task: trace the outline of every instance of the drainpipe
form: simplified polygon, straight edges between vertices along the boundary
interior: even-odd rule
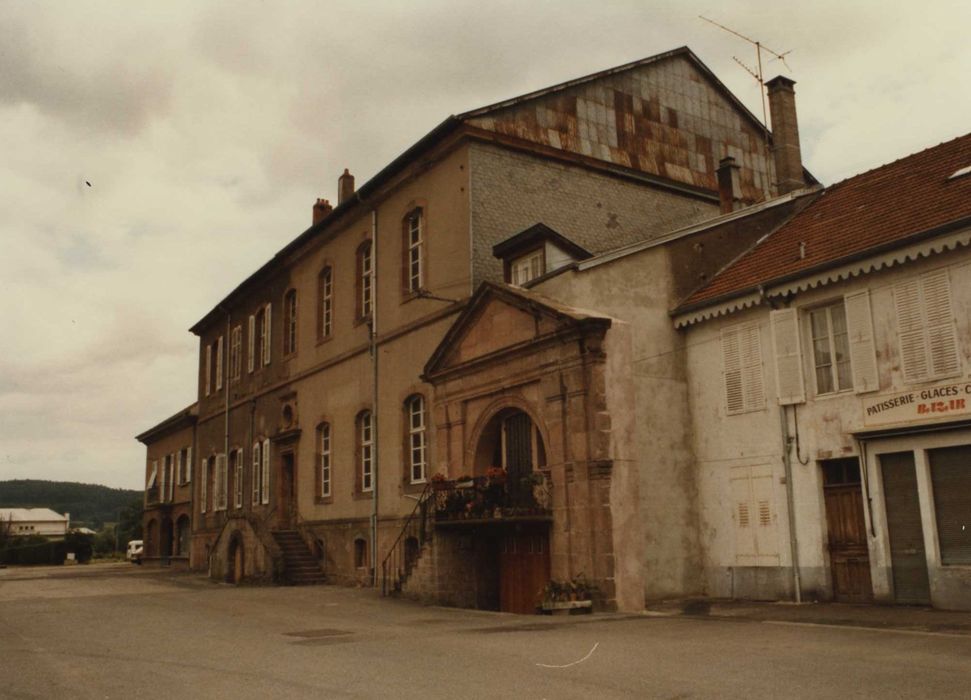
[[[369,325],[370,335],[370,348],[373,372],[371,424],[372,436],[372,507],[370,519],[371,540],[370,559],[372,586],[378,587],[377,565],[379,478],[379,432],[378,428],[379,372],[377,337],[378,303],[378,244],[377,233],[378,215],[376,209],[371,209],[371,244],[372,264],[371,269],[372,279],[371,283],[372,295],[371,320]]]
[[[796,525],[794,497],[792,478],[792,468],[790,454],[792,438],[790,437],[787,416],[787,410],[785,406],[781,406],[780,416],[783,453],[783,460],[785,471],[788,517],[790,540],[790,549],[794,590],[796,603],[802,603],[801,584],[798,562],[798,543],[796,531]]]

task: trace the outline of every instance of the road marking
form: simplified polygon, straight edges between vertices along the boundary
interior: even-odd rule
[[[534,665],[545,668],[567,668],[583,662],[590,658],[599,645],[599,641],[593,645],[593,646],[589,652],[582,658],[576,661],[563,665],[552,665],[537,663]]]
[[[779,625],[784,626],[813,627],[832,629],[849,630],[853,630],[923,636],[933,636],[971,639],[968,634],[914,630],[910,630],[890,628],[879,628],[864,626],[831,624],[789,621],[784,621],[762,620],[763,624]]]

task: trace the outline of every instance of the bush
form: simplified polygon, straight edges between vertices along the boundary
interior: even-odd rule
[[[46,564],[59,565],[64,563],[68,549],[65,540],[48,541],[41,536],[34,535],[25,537],[15,537],[7,541],[6,546],[0,550],[0,563],[9,564],[32,565],[42,565]]]

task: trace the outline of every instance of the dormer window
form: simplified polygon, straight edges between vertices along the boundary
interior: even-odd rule
[[[539,249],[510,261],[510,283],[521,286],[533,279],[540,277],[545,273],[545,263],[543,249]]]
[[[493,256],[503,261],[504,280],[508,283],[523,286],[536,279],[591,257],[591,253],[545,225],[539,223],[493,246]]]

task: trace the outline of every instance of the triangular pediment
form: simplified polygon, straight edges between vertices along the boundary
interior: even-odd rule
[[[486,282],[482,284],[432,355],[425,368],[426,377],[464,366],[515,348],[520,348],[591,321],[609,324],[609,320],[569,308],[514,287]]]

